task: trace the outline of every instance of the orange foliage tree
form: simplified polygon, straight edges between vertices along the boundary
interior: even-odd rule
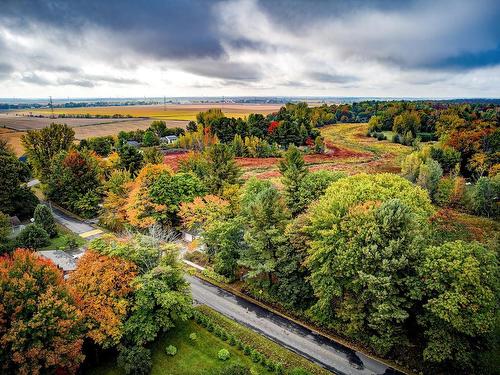
[[[64,283],[62,272],[55,267],[53,263],[38,256],[33,252],[25,249],[18,249],[11,255],[5,255],[0,258],[0,373],[30,374],[51,373],[58,370],[63,370],[68,373],[75,373],[84,358],[82,353],[83,335],[82,317]]]
[[[118,344],[123,334],[123,325],[130,308],[130,297],[133,291],[131,284],[137,273],[137,268],[135,264],[122,258],[101,255],[90,248],[78,262],[78,267],[71,275],[68,281],[70,287],[78,298],[78,304],[84,316],[87,330],[87,336],[103,348],[108,348]]]
[[[207,196],[194,198],[193,202],[187,202],[181,203],[179,214],[183,225],[188,229],[194,229],[204,225],[207,222],[220,219],[230,215],[231,208],[229,202],[215,195],[205,195]]]

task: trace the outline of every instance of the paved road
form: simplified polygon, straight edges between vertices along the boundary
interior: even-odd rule
[[[95,230],[95,228],[88,224],[69,215],[68,215],[54,206],[51,206],[55,220],[73,232],[80,235],[81,234]]]
[[[391,368],[358,352],[330,340],[286,319],[206,282],[195,277],[185,276],[191,285],[193,298],[199,303],[206,305],[234,320],[247,326],[299,354],[319,364],[325,368],[337,374],[365,375],[370,374],[400,374]]]
[[[374,374],[398,374],[400,373],[375,360],[315,333],[303,327],[202,280],[186,275],[187,279],[191,285],[192,294],[195,301],[208,306],[232,319],[247,326],[299,354],[319,364],[325,368],[337,374],[363,375]],[[96,229],[88,224],[66,214],[53,206],[53,213],[56,221],[79,235]]]

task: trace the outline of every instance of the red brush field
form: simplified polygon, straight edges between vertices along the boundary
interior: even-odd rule
[[[178,171],[180,161],[186,157],[187,153],[186,151],[181,151],[177,152],[164,155],[164,164],[165,164],[171,167],[174,171]]]

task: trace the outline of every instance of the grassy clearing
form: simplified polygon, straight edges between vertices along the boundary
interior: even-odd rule
[[[86,241],[78,235],[74,233],[60,224],[56,224],[57,226],[58,235],[54,238],[50,239],[50,244],[40,249],[41,250],[66,250],[67,246],[69,240],[73,240],[78,247],[83,245]]]
[[[209,374],[225,368],[227,365],[235,363],[251,368],[257,374],[264,374],[268,373],[266,369],[259,364],[253,363],[250,357],[244,355],[243,353],[211,333],[191,320],[186,322],[183,322],[156,341],[152,347],[153,354],[152,356],[153,364],[151,375],[194,375]],[[85,372],[88,375],[121,375],[125,373],[116,366],[114,359],[109,359],[106,363]],[[219,360],[217,356],[218,351],[223,348],[227,349],[231,356],[229,360],[225,361]],[[177,354],[174,356],[170,356],[165,353],[165,348],[169,345],[174,345],[177,349]],[[190,333],[196,333],[198,339],[193,342],[189,338]]]

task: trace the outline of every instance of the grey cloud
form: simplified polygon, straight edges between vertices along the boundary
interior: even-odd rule
[[[14,71],[14,67],[11,64],[0,62],[0,79],[8,78]]]
[[[180,64],[185,70],[198,75],[229,80],[233,80],[250,81],[259,79],[261,76],[260,70],[255,66],[251,64],[237,63],[228,62],[221,60],[197,60],[193,61],[185,61]]]
[[[52,82],[42,77],[35,73],[27,73],[23,75],[22,74],[21,80],[24,82],[42,86],[52,85]]]
[[[355,82],[360,80],[357,77],[349,75],[334,74],[316,71],[317,72],[311,72],[307,75],[312,79],[319,82],[334,83],[342,84]]]

